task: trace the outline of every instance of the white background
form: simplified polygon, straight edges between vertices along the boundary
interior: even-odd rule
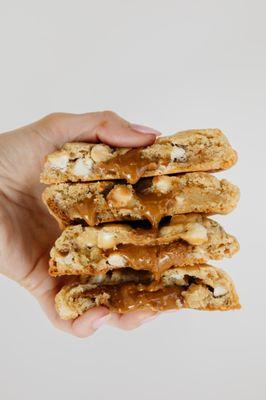
[[[0,398],[4,400],[15,399],[117,399],[170,399],[261,400],[266,398],[266,317],[265,284],[266,276],[265,253],[265,171],[266,29],[265,18],[266,6],[264,0],[218,0],[172,1],[142,0],[8,1],[0,0],[0,128],[2,132],[28,123],[52,111],[82,112],[111,109],[133,122],[150,125],[168,134],[182,129],[216,127],[224,130],[239,154],[239,161],[236,167],[222,174],[241,187],[242,197],[238,209],[230,215],[218,218],[227,230],[240,238],[241,252],[235,258],[220,263],[233,277],[240,295],[243,308],[240,312],[212,313],[185,311],[163,315],[153,322],[131,332],[125,332],[106,327],[89,339],[83,340],[71,337],[54,329],[44,317],[37,304],[26,291],[4,277],[0,278],[0,302],[1,320],[0,343]]]

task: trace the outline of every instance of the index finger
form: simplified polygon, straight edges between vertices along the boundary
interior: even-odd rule
[[[101,142],[116,147],[135,147],[151,145],[160,134],[160,132],[146,126],[133,124],[130,123],[111,111],[104,111],[102,112],[80,114],[72,114],[58,113],[49,115],[39,121],[40,126],[44,128],[44,136],[57,147],[59,147],[69,141]]]

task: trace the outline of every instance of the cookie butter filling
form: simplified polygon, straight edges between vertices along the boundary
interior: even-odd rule
[[[167,215],[168,211],[175,203],[175,192],[173,191],[167,193],[149,192],[139,193],[134,193],[131,188],[121,185],[116,185],[115,188],[110,191],[107,196],[107,203],[111,210],[116,208],[133,211],[135,210],[141,214],[142,219],[146,219],[155,227],[157,227],[162,218]],[[95,196],[90,197],[78,202],[68,210],[70,216],[74,215],[86,221],[88,225],[93,226],[98,223],[97,216],[97,205]]]
[[[110,251],[105,251],[105,256],[107,256],[107,262],[114,267],[130,267],[136,270],[147,270],[153,273],[154,280],[159,280],[163,272],[165,271],[174,265],[184,265],[186,260],[186,253],[187,249],[186,245],[179,243],[177,246],[174,242],[170,244],[158,246],[135,246],[130,244],[126,245],[122,245],[118,247],[117,251],[114,252]]]
[[[144,309],[149,309],[157,311],[162,311],[170,309],[179,309],[184,307],[199,308],[208,308],[208,305],[215,299],[227,296],[229,292],[227,288],[219,286],[219,290],[208,285],[201,279],[195,277],[182,274],[180,277],[176,276],[175,282],[168,286],[163,280],[159,281],[147,281],[139,283],[133,282],[123,282],[115,284],[103,284],[94,288],[86,289],[86,284],[82,290],[77,292],[72,299],[73,303],[81,298],[85,299],[89,299],[99,304],[107,306],[112,311],[123,313]],[[197,306],[193,303],[197,297]]]
[[[77,215],[82,219],[84,219],[89,226],[93,226],[96,224],[97,220],[97,206],[95,201],[97,197],[93,195],[93,196],[85,198],[83,201],[77,203],[72,207],[70,208],[69,212],[70,216],[72,214]]]
[[[99,163],[97,167],[102,175],[107,174],[115,174],[120,170],[121,177],[125,179],[128,183],[134,184],[148,171],[154,170],[159,166],[163,167],[168,165],[170,161],[171,162],[176,161],[182,162],[186,161],[186,152],[184,148],[178,146],[174,146],[170,154],[161,155],[157,159],[153,160],[150,159],[143,154],[143,148],[132,149],[124,153],[117,154],[115,157],[110,158],[107,160]]]
[[[140,204],[142,212],[142,216],[148,220],[155,228],[159,223],[163,217],[167,214],[167,210],[171,208],[175,204],[175,200],[173,192],[164,194],[150,193],[138,193],[137,197]]]
[[[112,209],[118,208],[122,210],[128,210],[139,213],[143,219],[147,219],[153,227],[157,227],[162,218],[168,214],[168,210],[174,205],[176,201],[174,193],[165,194],[149,193],[143,194],[139,193],[131,196],[131,203],[121,199],[120,205],[118,207],[117,192],[120,190],[119,185],[108,194],[107,200],[111,210]],[[94,196],[86,198],[69,209],[69,215],[85,220],[90,227],[98,224],[97,207]]]
[[[106,195],[107,212],[112,212],[116,213],[118,211],[126,216],[129,213],[135,213],[142,219],[148,220],[153,227],[157,227],[161,220],[171,212],[171,208],[175,206],[179,201],[175,190],[171,190],[171,181],[166,179],[166,177],[157,177],[152,180],[156,191],[135,190],[135,192],[132,187],[123,185],[117,185]],[[94,226],[98,224],[99,220],[97,212],[97,199],[95,195],[92,195],[73,205],[68,211],[70,218],[78,218],[82,219],[90,226]]]
[[[121,173],[121,177],[125,179],[132,184],[136,183],[143,175],[146,171],[156,169],[157,163],[148,159],[149,158],[143,157],[141,150],[143,149],[139,148],[137,149],[132,149],[127,152],[123,154],[119,154],[109,160],[100,163],[98,167],[101,174],[115,174],[118,169]]]
[[[66,268],[69,272],[68,273],[76,274],[81,270],[92,275],[105,272],[119,268],[126,268],[130,267],[135,270],[145,270],[151,272],[155,280],[159,280],[162,274],[167,270],[174,265],[184,266],[189,265],[194,261],[201,262],[207,261],[209,257],[207,250],[203,249],[200,255],[193,249],[189,249],[185,242],[179,242],[177,243],[171,243],[166,245],[154,246],[145,245],[141,246],[136,246],[132,244],[120,245],[115,250],[111,249],[101,250],[95,246],[90,250],[82,249],[75,252],[70,252],[66,254],[59,252],[51,259],[50,264],[51,268],[50,271],[51,275],[56,274],[60,275],[60,271],[66,272]]]
[[[174,287],[156,287],[154,284],[148,285],[129,283],[111,286],[103,286],[90,290],[86,295],[90,297],[96,297],[103,294],[107,295],[106,305],[107,305],[109,309],[121,313],[138,310],[145,308],[149,308],[157,310],[164,310],[178,308],[182,308],[183,302],[182,291],[182,287],[172,286]]]

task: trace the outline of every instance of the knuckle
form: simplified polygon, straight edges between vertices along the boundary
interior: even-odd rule
[[[110,110],[105,110],[103,111],[102,112],[102,119],[107,121],[111,119],[117,118],[117,114],[114,112]]]
[[[54,112],[47,115],[41,119],[41,122],[48,126],[52,126],[57,124],[65,115],[65,113],[58,112]]]
[[[79,332],[76,332],[73,325],[72,324],[72,329],[64,326],[65,325],[61,323],[64,322],[58,317],[57,316],[51,320],[53,327],[60,331],[68,334],[75,337],[78,337],[82,338],[82,336],[79,336],[78,333]]]

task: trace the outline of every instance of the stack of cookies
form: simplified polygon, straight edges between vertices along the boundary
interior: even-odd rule
[[[233,236],[225,232],[220,225],[208,216],[214,214],[227,214],[235,208],[239,198],[239,189],[225,179],[220,180],[209,173],[229,168],[237,161],[237,155],[222,132],[216,129],[186,131],[167,137],[158,138],[154,144],[145,148],[112,148],[104,144],[66,143],[62,149],[47,156],[41,181],[51,185],[44,190],[43,199],[50,212],[58,222],[63,231],[51,251],[49,274],[55,277],[70,275],[74,277],[71,284],[64,286],[57,295],[55,301],[57,311],[62,319],[74,319],[90,308],[102,305],[115,312],[124,313],[141,309],[157,311],[186,308],[205,310],[229,310],[239,308],[239,301],[232,282],[224,271],[206,264],[210,260],[219,260],[225,257],[230,257],[238,251],[239,245]]]

